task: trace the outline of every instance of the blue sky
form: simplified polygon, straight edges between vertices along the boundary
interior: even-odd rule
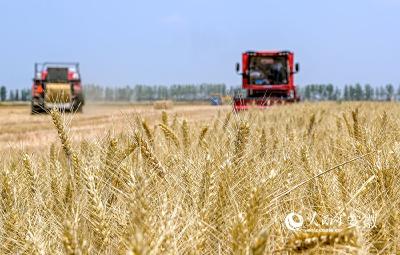
[[[296,78],[298,84],[330,82],[340,86],[345,84],[358,82],[379,85],[389,83],[400,84],[400,0],[338,0],[334,1],[298,0],[279,1],[259,0],[242,1],[192,0],[181,1],[77,0],[14,0],[10,1],[0,0],[0,84],[15,88],[30,87],[33,71],[33,62],[38,61],[80,61],[84,82],[106,85],[195,83],[208,82],[221,82],[231,85],[240,84],[240,77],[234,73],[234,63],[240,60],[241,52],[252,49],[288,49],[294,51],[296,59],[301,65],[301,71]]]

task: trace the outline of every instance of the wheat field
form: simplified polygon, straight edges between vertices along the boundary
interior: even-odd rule
[[[116,112],[106,121],[96,124],[96,118],[82,129],[77,124],[84,117],[52,111],[47,117],[32,117],[31,130],[38,122],[47,135],[39,139],[25,136],[31,143],[3,148],[0,167],[1,198],[0,211],[0,254],[400,254],[399,215],[400,106],[395,103],[360,103],[304,103],[236,113],[227,108],[209,108],[196,110],[152,110],[132,111],[128,114]],[[7,130],[10,141],[21,132],[26,132],[26,127],[21,127],[22,131]],[[11,143],[3,137],[3,146]],[[112,129],[103,123],[113,122]],[[3,133],[8,124],[3,120]]]

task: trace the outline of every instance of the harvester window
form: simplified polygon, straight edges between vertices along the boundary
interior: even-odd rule
[[[53,68],[48,68],[47,71],[48,72],[47,79],[48,82],[67,82],[68,80],[68,68],[55,68],[51,67]]]
[[[275,57],[259,56],[255,56],[250,58],[249,63],[249,74],[250,84],[261,85],[271,85],[284,84],[288,84],[287,60],[286,57]]]

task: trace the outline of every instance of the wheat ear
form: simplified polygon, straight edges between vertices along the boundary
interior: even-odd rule
[[[135,134],[135,139],[137,143],[140,148],[140,151],[145,161],[151,168],[155,170],[160,177],[164,177],[165,175],[165,171],[163,167],[150,148],[146,141],[145,142],[137,131]]]
[[[179,140],[177,136],[174,131],[170,129],[167,125],[161,123],[159,126],[163,132],[166,139],[172,142],[177,147],[179,147]]]

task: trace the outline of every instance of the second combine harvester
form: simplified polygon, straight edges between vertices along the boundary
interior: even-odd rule
[[[33,114],[46,111],[53,108],[59,108],[57,109],[81,112],[84,104],[84,100],[81,81],[81,77],[78,63],[53,63],[47,62],[45,63],[36,63],[32,88],[32,92],[31,113]]]
[[[234,110],[238,111],[253,108],[265,108],[275,104],[282,104],[294,102],[298,102],[300,99],[297,94],[293,75],[299,71],[299,63],[294,64],[294,53],[287,51],[248,51],[242,54],[242,67],[240,71],[240,63],[236,63],[236,70],[242,77],[242,88],[241,92],[236,94],[234,98]]]

